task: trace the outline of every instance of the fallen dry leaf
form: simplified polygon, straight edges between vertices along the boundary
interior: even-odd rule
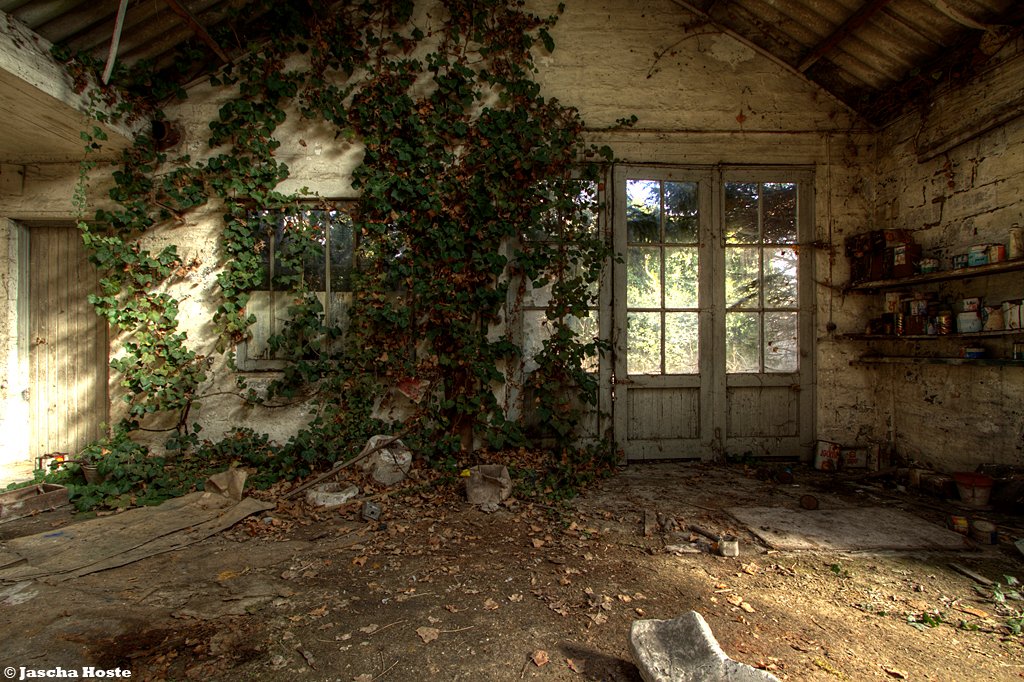
[[[511,602],[516,603],[522,602],[524,598],[522,594],[517,593],[508,596],[508,600]]]
[[[352,559],[352,564],[356,566],[361,567],[365,565],[368,559],[368,556],[357,556]]]
[[[416,630],[417,635],[421,638],[424,643],[428,643],[438,638],[440,633],[439,629],[430,627],[421,627]]]
[[[739,604],[741,609],[748,613],[752,613],[756,610],[748,603],[744,601]]]
[[[566,663],[570,670],[577,673],[582,673],[582,667],[578,664],[572,659],[567,658]]]
[[[608,620],[608,616],[602,612],[597,614],[590,614],[589,617],[595,624],[600,625],[606,623]]]
[[[533,652],[531,657],[534,663],[539,667],[546,665],[550,660],[549,656],[547,652],[543,650],[537,650]]]
[[[500,606],[493,598],[489,598],[485,600],[483,605],[485,610],[496,610],[500,608]]]
[[[377,624],[369,624],[369,625],[359,628],[360,631],[366,634],[371,634],[377,630],[381,627]]]
[[[534,548],[537,549],[542,548],[545,544],[543,539],[535,538],[534,537],[531,541]]]
[[[734,594],[727,597],[727,602],[735,606],[740,606],[744,601],[742,597],[738,595]]]
[[[902,671],[896,669],[892,669],[884,666],[882,666],[884,671],[889,675],[897,679],[908,679],[906,673]]]

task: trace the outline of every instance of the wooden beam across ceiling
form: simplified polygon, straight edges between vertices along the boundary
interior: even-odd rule
[[[225,64],[230,62],[228,56],[220,46],[206,30],[194,15],[186,7],[176,0],[165,0],[168,6],[177,14],[184,19],[189,26],[199,39],[209,47]]]
[[[869,0],[865,4],[844,22],[831,34],[810,50],[808,54],[802,59],[797,68],[800,72],[804,72],[833,49],[843,40],[885,7],[892,0]]]

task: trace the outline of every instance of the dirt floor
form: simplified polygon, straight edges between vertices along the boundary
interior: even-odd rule
[[[1011,542],[1024,534],[1020,517],[1000,517],[1000,544],[985,546],[965,540],[958,550],[780,551],[767,546],[723,509],[741,507],[800,509],[801,496],[812,494],[823,511],[862,508],[903,509],[939,528],[963,510],[941,500],[798,468],[786,484],[746,466],[632,465],[561,507],[509,501],[490,514],[466,503],[458,488],[428,485],[428,473],[408,483],[405,493],[376,498],[384,511],[379,522],[363,521],[358,502],[330,513],[289,502],[187,548],[55,585],[36,582],[0,586],[0,668],[130,670],[133,679],[210,680],[640,680],[627,646],[631,622],[640,619],[669,619],[693,609],[701,613],[730,657],[769,671],[784,680],[1011,680],[1024,678],[1024,640],[1010,628],[1024,603],[999,598],[1013,592],[1013,576],[1024,576],[1024,558]],[[75,522],[69,513],[60,510],[0,525],[0,541]],[[739,557],[719,557],[711,541],[687,529],[690,525],[739,537]],[[952,562],[1002,585],[984,587],[949,566]]]

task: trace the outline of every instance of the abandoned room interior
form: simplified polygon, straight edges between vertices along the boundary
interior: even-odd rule
[[[1024,678],[1024,519],[1024,5],[1014,0],[300,0],[0,0],[0,605],[0,660],[7,680],[46,676],[161,679],[1011,680]]]

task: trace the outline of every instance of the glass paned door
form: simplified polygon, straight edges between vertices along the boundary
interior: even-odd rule
[[[615,247],[622,257],[614,269],[615,369],[614,421],[616,437],[629,459],[715,457],[725,454],[787,455],[808,453],[812,430],[810,347],[812,327],[809,261],[801,258],[799,244],[808,240],[811,204],[811,174],[790,169],[740,171],[618,168],[615,174]]]
[[[613,420],[619,444],[624,445],[628,458],[701,457],[710,424],[705,422],[707,354],[711,299],[701,284],[702,272],[710,261],[706,236],[712,211],[710,173],[651,169],[635,172],[622,170],[615,174],[616,225],[612,229],[616,250],[622,257],[614,268],[615,354]]]

